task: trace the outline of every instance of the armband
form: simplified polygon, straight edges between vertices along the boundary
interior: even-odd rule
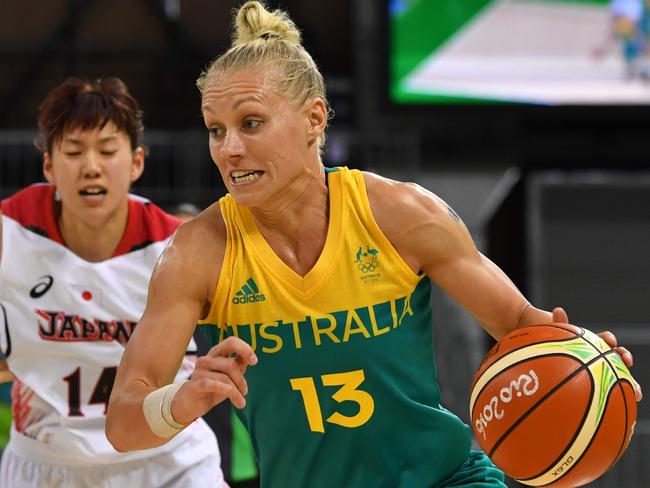
[[[149,393],[145,398],[143,404],[143,410],[145,418],[152,432],[159,437],[169,439],[184,429],[187,425],[180,424],[174,420],[171,411],[171,404],[174,397],[177,392],[186,381],[178,383],[173,383],[160,388]]]

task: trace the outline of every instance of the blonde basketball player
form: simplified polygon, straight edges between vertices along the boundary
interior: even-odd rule
[[[319,157],[329,116],[322,76],[300,42],[300,34],[284,12],[268,12],[258,1],[245,3],[238,11],[233,47],[209,67],[198,81],[211,154],[230,193],[178,231],[159,262],[153,275],[146,311],[131,340],[119,368],[109,408],[106,435],[118,450],[129,451],[163,444],[215,404],[229,398],[239,411],[254,443],[263,487],[419,487],[448,486],[503,487],[503,475],[482,452],[471,451],[470,429],[439,403],[432,342],[430,292],[432,280],[467,308],[496,339],[518,326],[568,320],[561,308],[551,313],[534,308],[496,266],[477,251],[465,226],[443,201],[420,187],[345,168],[326,170]],[[190,381],[179,387],[169,385],[198,319],[214,325],[214,346],[206,357],[200,358]],[[619,349],[626,361],[631,362],[629,352]]]
[[[13,488],[42,487],[215,487],[223,484],[216,438],[202,420],[197,420],[171,442],[159,448],[123,454],[115,451],[105,438],[105,414],[117,367],[129,337],[144,309],[148,284],[154,264],[180,222],[146,200],[129,195],[129,187],[143,172],[142,115],[137,103],[120,80],[112,77],[92,83],[70,78],[50,92],[40,107],[39,123],[44,174],[49,183],[29,186],[1,202],[0,309],[0,342],[5,366],[15,375],[12,394],[13,422],[9,443],[1,458],[0,486]],[[188,378],[196,358],[185,354],[187,340],[170,381]]]

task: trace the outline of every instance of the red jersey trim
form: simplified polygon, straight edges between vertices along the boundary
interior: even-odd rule
[[[141,249],[155,242],[159,242],[171,236],[181,223],[181,220],[165,212],[158,207],[147,200],[141,199],[139,197],[129,196],[129,210],[127,222],[124,234],[114,253],[114,257]]]
[[[31,185],[19,191],[10,197],[1,201],[0,205],[3,215],[7,216],[29,230],[63,245],[63,240],[56,224],[54,205],[55,193],[55,187],[47,183],[40,183]]]
[[[55,215],[55,187],[48,183],[39,183],[28,186],[0,202],[2,213],[29,230],[60,244],[65,245],[58,228]],[[115,257],[144,248],[150,244],[164,240],[171,236],[180,224],[180,220],[166,213],[146,199],[130,195],[128,203],[129,207],[127,222],[124,233],[113,255]]]

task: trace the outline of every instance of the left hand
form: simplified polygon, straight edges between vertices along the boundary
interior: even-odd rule
[[[630,368],[633,366],[633,356],[626,348],[618,345],[615,335],[609,331],[605,331],[596,334],[600,337],[620,356],[627,367]],[[568,316],[565,310],[560,307],[553,308],[553,321],[560,323],[569,323]],[[641,400],[643,396],[641,386],[635,381],[634,384],[637,402]]]

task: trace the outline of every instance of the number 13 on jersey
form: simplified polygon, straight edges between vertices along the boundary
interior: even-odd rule
[[[322,375],[320,377],[323,386],[342,386],[331,397],[338,402],[350,401],[359,404],[359,410],[356,415],[348,416],[335,412],[326,419],[327,422],[350,428],[356,428],[362,426],[372,417],[374,410],[374,398],[367,392],[356,388],[366,379],[363,369],[348,372]],[[311,431],[324,433],[323,416],[315,384],[314,378],[310,377],[289,379],[292,389],[300,392],[303,401],[308,422]]]

